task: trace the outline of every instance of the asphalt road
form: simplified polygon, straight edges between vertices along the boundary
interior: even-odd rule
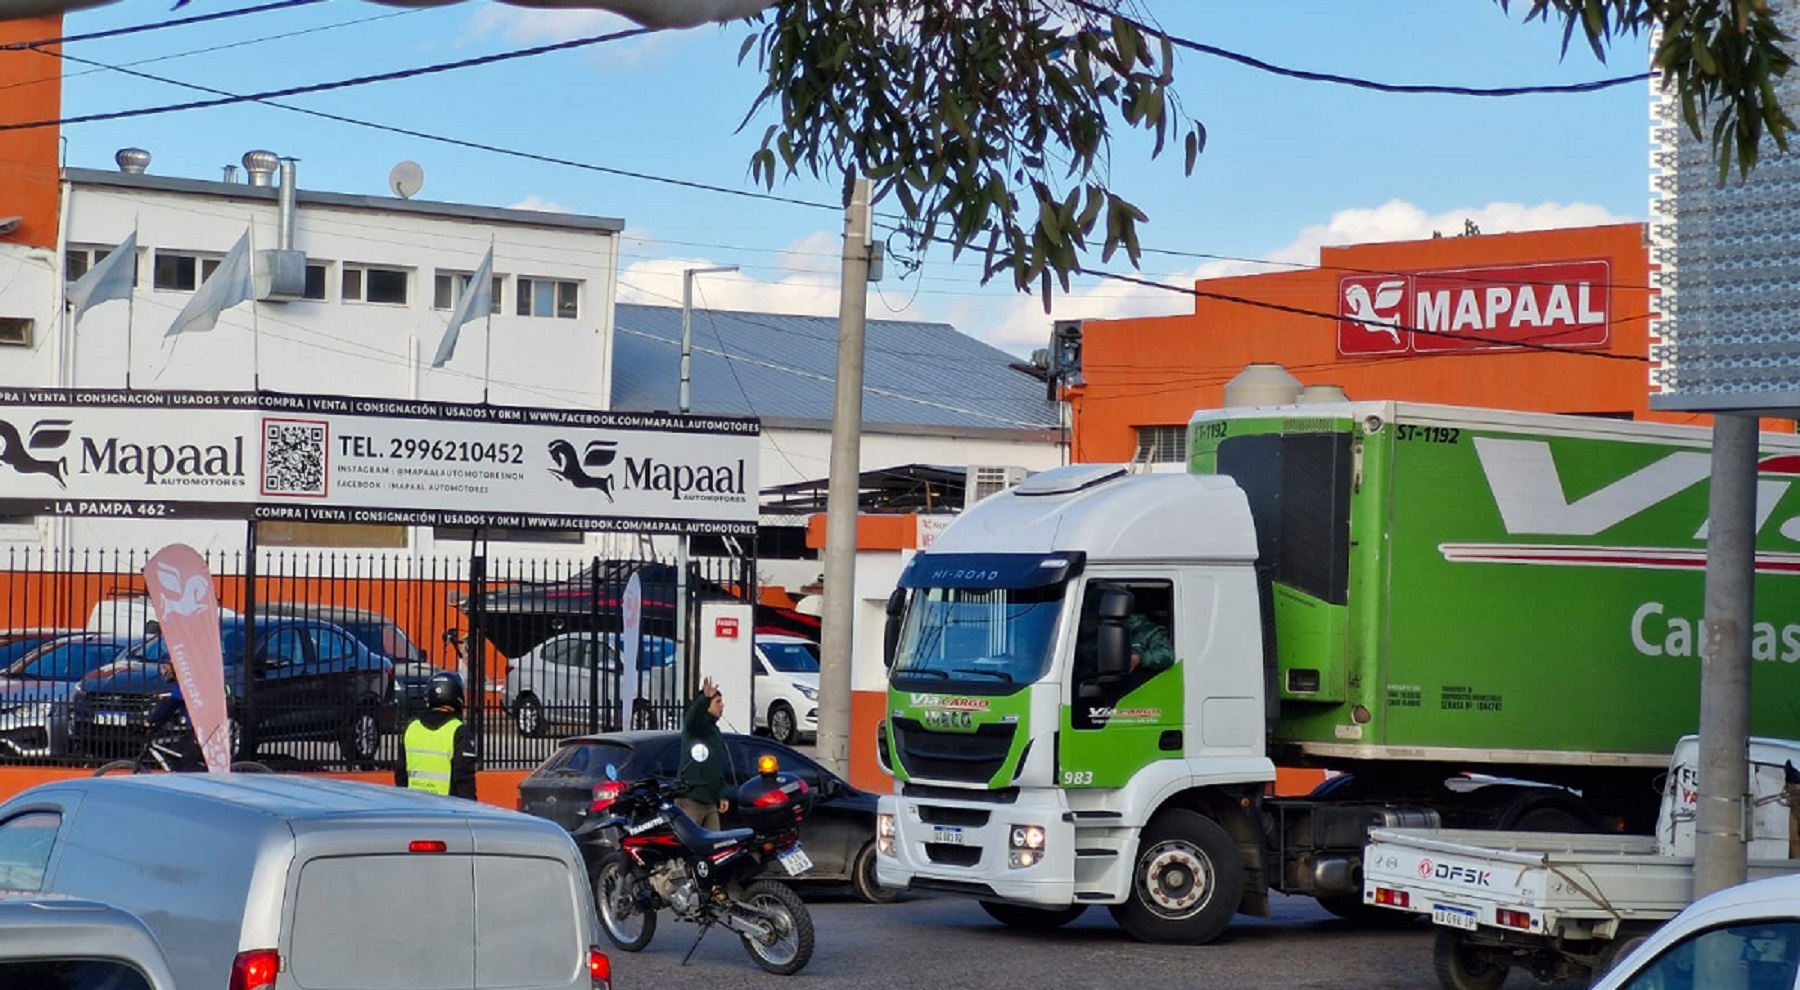
[[[708,933],[686,968],[680,964],[697,930],[664,914],[652,945],[636,954],[618,952],[605,942],[614,966],[614,986],[626,990],[648,987],[772,988],[790,979],[796,988],[863,990],[945,990],[949,988],[986,988],[1162,990],[1185,987],[1213,990],[1293,990],[1439,990],[1431,963],[1431,933],[1423,927],[1394,931],[1360,929],[1323,912],[1310,899],[1277,897],[1273,919],[1240,918],[1226,937],[1208,946],[1151,946],[1133,941],[1115,926],[1105,908],[1095,908],[1060,932],[1044,935],[1009,930],[992,921],[974,902],[954,897],[912,895],[893,905],[865,905],[845,895],[821,891],[806,895],[816,926],[817,947],[811,965],[796,977],[774,977],[759,970],[734,936],[718,930]],[[1526,974],[1514,972],[1507,990],[1543,987]]]

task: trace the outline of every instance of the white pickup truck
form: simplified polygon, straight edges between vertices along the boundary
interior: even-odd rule
[[[1433,960],[1444,990],[1497,990],[1513,967],[1527,969],[1545,983],[1600,974],[1692,901],[1698,740],[1691,735],[1681,740],[1673,755],[1654,836],[1435,829],[1372,829],[1364,857],[1364,903],[1429,917],[1438,928]],[[1800,742],[1757,738],[1749,744],[1753,814],[1749,854],[1750,879],[1800,872],[1800,817],[1790,812],[1800,792]]]

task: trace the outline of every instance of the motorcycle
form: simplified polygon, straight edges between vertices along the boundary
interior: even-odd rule
[[[738,788],[739,813],[752,827],[713,832],[703,828],[673,802],[687,790],[683,781],[653,776],[621,786],[614,767],[607,767],[608,783],[597,786],[594,810],[606,813],[575,832],[577,842],[598,842],[603,850],[593,874],[596,904],[605,933],[620,950],[634,952],[647,947],[655,933],[659,911],[667,907],[678,920],[696,923],[701,930],[683,960],[684,966],[713,924],[737,932],[746,950],[761,968],[778,976],[799,973],[810,960],[814,946],[814,924],[805,904],[787,884],[758,878],[772,859],[790,876],[804,874],[812,865],[800,843],[797,826],[810,809],[812,798],[804,781],[780,771],[772,756],[760,760],[758,777]]]

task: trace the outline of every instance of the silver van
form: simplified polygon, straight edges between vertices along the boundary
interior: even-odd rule
[[[595,945],[597,929],[582,859],[568,834],[551,822],[477,803],[367,784],[267,774],[192,774],[79,779],[37,786],[0,805],[0,889],[39,891],[102,901],[139,917],[160,943],[178,986],[240,990],[486,990],[607,990],[610,963]]]
[[[93,901],[32,893],[0,892],[0,986],[12,990],[178,990],[159,944],[141,920],[118,908]]]

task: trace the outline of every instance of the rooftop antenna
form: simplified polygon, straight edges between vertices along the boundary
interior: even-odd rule
[[[424,174],[420,164],[406,159],[393,167],[388,178],[389,187],[400,198],[409,199],[418,193],[424,182]]]

